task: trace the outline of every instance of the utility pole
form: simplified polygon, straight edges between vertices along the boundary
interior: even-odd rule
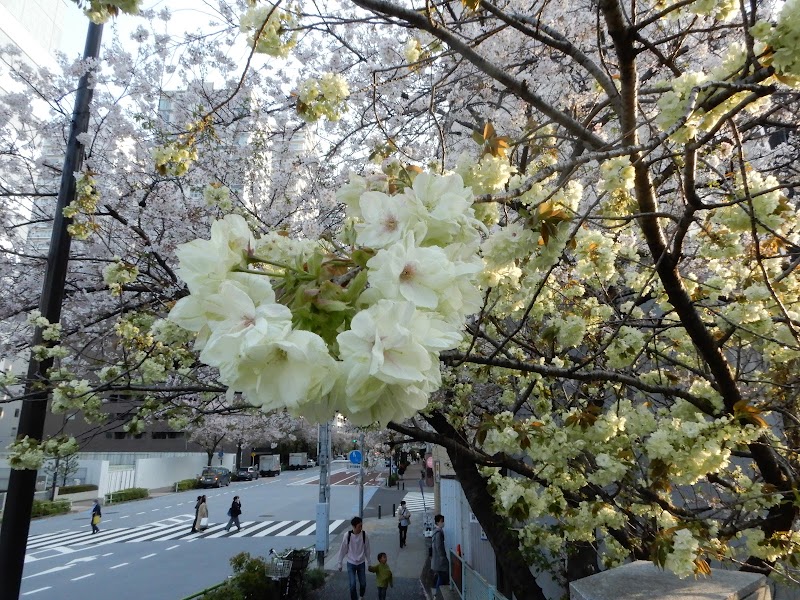
[[[329,420],[324,424],[320,424],[318,430],[318,462],[320,470],[319,479],[319,499],[316,512],[316,546],[318,567],[323,569],[325,556],[329,546],[330,478],[331,446],[331,424]]]
[[[365,458],[364,445],[365,435],[363,431],[359,435],[359,448],[361,455],[361,461],[359,465],[359,473],[358,477],[359,485],[359,517],[363,519],[364,507],[364,466]]]
[[[63,210],[75,198],[76,184],[74,173],[82,169],[84,148],[77,137],[88,130],[89,110],[94,89],[88,85],[92,74],[90,70],[80,78],[74,107],[56,207],[46,269],[39,306],[40,313],[51,323],[60,322],[71,240],[66,228],[72,221],[63,215]],[[36,470],[17,470],[11,469],[4,515],[0,535],[0,599],[11,600],[19,598],[37,474]],[[17,436],[41,440],[43,436],[50,387],[47,380],[47,372],[54,360],[50,359],[39,362],[30,358],[25,393],[26,398],[22,404]],[[88,27],[83,60],[96,59],[99,55],[103,26],[92,23]],[[31,345],[49,344],[42,337],[42,328],[36,327]]]

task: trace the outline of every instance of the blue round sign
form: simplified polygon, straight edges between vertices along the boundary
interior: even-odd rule
[[[361,464],[362,460],[362,455],[361,451],[357,450],[352,450],[348,456],[351,463],[356,465]]]

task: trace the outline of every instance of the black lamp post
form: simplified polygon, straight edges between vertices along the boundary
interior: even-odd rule
[[[51,323],[60,322],[71,240],[66,228],[72,220],[63,216],[63,210],[75,198],[76,184],[74,173],[82,169],[84,149],[77,137],[88,130],[89,109],[94,89],[89,86],[91,72],[87,72],[80,79],[74,107],[54,218],[45,276],[39,306],[40,313]],[[37,474],[36,470],[12,470],[10,477],[0,537],[0,599],[11,600],[19,598]],[[38,363],[32,358],[29,364],[25,394],[20,413],[18,436],[41,440],[43,435],[49,392],[46,373],[52,365],[52,358]],[[83,59],[96,59],[99,55],[103,26],[91,23],[88,29]],[[48,344],[43,341],[41,328],[37,327],[31,345]]]

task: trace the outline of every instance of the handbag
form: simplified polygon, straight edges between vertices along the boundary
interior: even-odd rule
[[[101,521],[101,517],[98,515],[93,515],[92,518],[91,523],[94,525],[98,525]]]
[[[227,512],[227,516],[230,517],[232,516],[232,509],[229,508]]]
[[[205,529],[208,527],[208,519],[207,517],[203,517],[200,521],[200,528]]]

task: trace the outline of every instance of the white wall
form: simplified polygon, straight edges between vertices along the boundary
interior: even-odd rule
[[[152,458],[140,459],[136,461],[135,487],[140,487],[151,489],[172,486],[178,481],[198,476],[207,463],[207,455],[203,453],[190,453],[180,457]],[[215,456],[212,462],[212,466],[223,466],[233,470],[235,455],[229,454],[223,457],[222,461]]]

